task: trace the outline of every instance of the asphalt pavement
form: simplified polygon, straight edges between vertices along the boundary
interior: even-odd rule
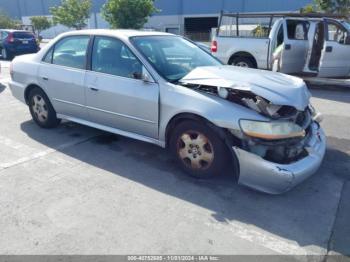
[[[31,119],[27,106],[13,98],[7,85],[8,77],[8,62],[0,61],[2,66],[0,95],[0,254],[171,254],[290,255],[297,260],[310,260],[306,255],[314,255],[311,260],[324,261],[334,259],[333,254],[350,255],[350,185],[350,90],[312,90],[314,106],[324,114],[325,120],[322,124],[328,137],[328,150],[320,170],[312,177],[286,194],[275,196],[259,193],[236,184],[230,176],[203,181],[190,178],[179,170],[167,151],[152,145],[65,121],[56,129],[47,130],[39,128]]]

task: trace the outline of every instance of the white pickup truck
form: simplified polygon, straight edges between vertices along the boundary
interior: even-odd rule
[[[294,13],[261,13],[227,14],[222,13],[216,34],[212,42],[211,49],[212,54],[225,63],[238,66],[265,69],[277,71],[289,74],[301,74],[322,77],[345,77],[350,75],[350,24],[338,17],[333,17],[316,14],[311,14],[307,15]]]

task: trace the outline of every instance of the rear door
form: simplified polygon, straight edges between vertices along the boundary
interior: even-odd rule
[[[343,25],[335,20],[325,19],[325,39],[324,46],[321,57],[318,76],[321,77],[343,77],[349,75],[350,71],[350,44],[347,40],[349,33]]]
[[[299,19],[285,19],[283,22],[284,41],[282,49],[281,59],[280,64],[280,72],[290,74],[301,73],[303,70],[306,61],[308,49],[308,31],[310,25],[308,21]]]
[[[90,37],[86,35],[78,36],[69,36],[62,39],[56,43],[54,47],[50,49],[44,58],[39,68],[39,72],[38,73],[40,85],[46,90],[57,113],[72,117],[83,119],[87,119],[87,113],[85,107],[85,91],[84,82],[86,71],[86,55]]]

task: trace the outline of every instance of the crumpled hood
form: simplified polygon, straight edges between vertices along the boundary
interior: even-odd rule
[[[308,106],[311,95],[302,79],[278,73],[268,71],[244,68],[232,66],[214,66],[210,67],[199,67],[193,70],[178,82],[189,84],[214,86],[228,88],[245,91],[249,91],[268,100],[275,105],[285,105],[294,107],[298,110],[302,111]]]

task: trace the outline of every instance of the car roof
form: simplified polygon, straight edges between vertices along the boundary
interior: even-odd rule
[[[63,34],[67,36],[72,35],[98,35],[123,37],[130,38],[128,37],[141,36],[156,36],[154,35],[161,36],[173,36],[173,34],[165,33],[164,32],[150,31],[133,30],[125,29],[89,29],[87,30],[79,30],[67,32]]]
[[[24,32],[31,33],[33,32],[25,30],[13,29],[0,29],[0,31],[15,32]]]

